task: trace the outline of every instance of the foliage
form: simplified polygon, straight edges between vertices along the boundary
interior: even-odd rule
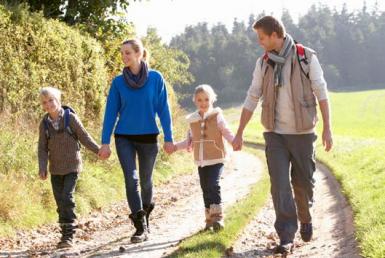
[[[382,46],[385,33],[385,12],[380,12],[375,4],[370,11],[365,3],[360,11],[348,11],[346,4],[341,10],[331,9],[326,6],[319,4],[313,6],[295,23],[287,10],[283,12],[281,19],[285,25],[287,32],[293,36],[297,41],[315,50],[323,68],[329,88],[338,91],[371,89],[384,87],[385,74],[382,70],[385,65],[385,50]],[[186,27],[184,33],[176,36],[170,41],[170,46],[180,49],[189,56],[191,63],[189,70],[195,78],[194,82],[186,87],[176,87],[177,91],[184,96],[180,103],[184,106],[191,106],[191,95],[195,86],[202,83],[211,84],[219,94],[219,104],[239,103],[243,101],[252,79],[252,74],[257,58],[261,56],[263,50],[258,46],[256,35],[252,28],[253,23],[265,13],[261,13],[257,15],[250,15],[248,23],[234,20],[231,32],[222,24],[217,24],[209,28],[206,23]]]

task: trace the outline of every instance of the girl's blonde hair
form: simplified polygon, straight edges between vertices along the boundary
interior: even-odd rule
[[[213,103],[217,100],[217,94],[216,94],[211,86],[206,84],[203,84],[196,87],[195,90],[193,97],[193,102],[195,99],[196,95],[202,92],[206,94],[209,98],[209,100],[212,104]]]
[[[138,52],[142,53],[142,58],[145,62],[148,57],[148,53],[146,49],[145,49],[141,40],[139,39],[128,39],[130,40],[126,40],[121,44],[124,45],[129,44],[137,54]]]
[[[60,103],[61,103],[61,91],[58,89],[54,87],[50,87],[50,86],[48,87],[44,87],[40,89],[40,97],[48,97],[52,96],[53,97]]]

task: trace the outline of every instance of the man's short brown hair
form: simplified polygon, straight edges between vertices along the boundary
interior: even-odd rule
[[[280,38],[284,38],[286,32],[285,29],[284,25],[277,19],[272,16],[265,16],[257,20],[253,25],[254,30],[258,29],[262,29],[265,34],[269,36],[274,32],[276,32],[277,36]]]

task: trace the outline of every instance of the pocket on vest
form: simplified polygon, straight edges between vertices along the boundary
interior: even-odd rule
[[[195,160],[199,160],[200,143],[199,141],[198,141],[194,141],[193,143],[194,159]]]
[[[308,130],[314,128],[316,124],[317,120],[316,102],[314,97],[309,99],[305,99],[301,102],[302,122],[302,130]]]
[[[203,151],[204,151],[203,155],[205,160],[209,160],[220,159],[224,158],[224,154],[223,150],[218,147],[215,143],[215,141],[207,141],[203,142]]]
[[[262,124],[266,129],[271,130],[273,129],[274,125],[274,121],[271,121],[273,117],[273,114],[270,112],[273,112],[272,107],[266,103],[262,103],[261,121]]]

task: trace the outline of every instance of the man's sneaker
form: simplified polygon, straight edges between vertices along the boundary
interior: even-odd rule
[[[281,254],[286,255],[292,253],[293,249],[293,242],[290,242],[286,243],[282,243],[275,248],[274,250],[274,254]]]
[[[301,237],[304,242],[308,242],[312,239],[313,231],[312,223],[301,223],[300,228],[300,233]]]

